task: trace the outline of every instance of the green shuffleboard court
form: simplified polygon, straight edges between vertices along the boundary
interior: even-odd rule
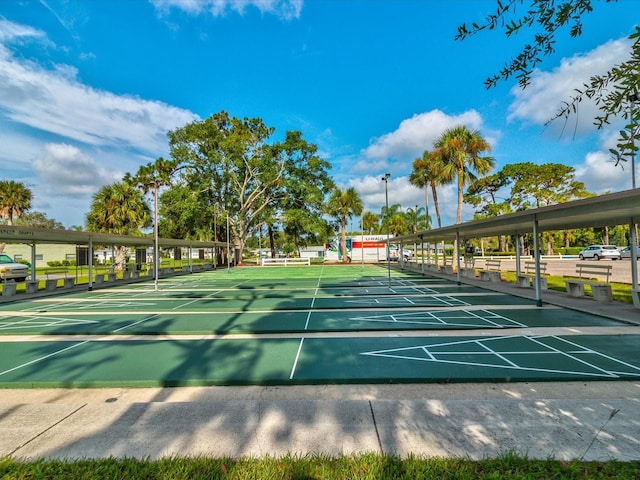
[[[0,305],[0,387],[63,387],[364,383],[512,381],[627,380],[640,378],[640,336],[624,332],[626,324],[599,316],[553,306],[538,307],[530,300],[416,273],[392,270],[390,281],[386,266],[366,265],[335,266],[241,267],[161,279],[157,287],[151,282],[115,286],[94,291],[28,299]]]

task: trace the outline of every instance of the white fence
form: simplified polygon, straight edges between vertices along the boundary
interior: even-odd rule
[[[278,266],[301,265],[310,265],[310,258],[264,258],[260,261],[262,266]]]

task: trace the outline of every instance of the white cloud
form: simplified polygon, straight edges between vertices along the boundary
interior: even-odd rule
[[[576,95],[575,88],[581,88],[592,76],[603,74],[616,64],[628,59],[631,45],[629,40],[625,38],[606,43],[587,53],[563,59],[558,67],[549,72],[538,70],[534,72],[530,85],[524,90],[518,87],[513,87],[511,91],[515,98],[514,102],[510,106],[508,120],[518,120],[543,125],[557,114],[563,102],[568,102]],[[564,131],[564,135],[569,137],[587,132],[593,132],[596,128],[593,123],[597,110],[596,104],[589,100],[585,100],[578,105],[578,112],[572,115],[566,123],[564,119],[558,119],[550,125],[551,131],[556,132]]]
[[[29,27],[0,19],[0,139],[3,145],[0,160],[8,160],[4,173],[23,178],[34,192],[33,209],[46,212],[49,217],[69,225],[81,223],[89,207],[92,195],[102,186],[117,180],[126,172],[135,173],[139,165],[150,161],[168,151],[166,132],[199,118],[191,112],[157,101],[143,99],[132,95],[119,95],[89,87],[78,80],[78,71],[74,66],[59,64],[46,67],[19,55],[13,55],[9,46],[20,42],[35,41],[49,45],[44,33]]]
[[[424,190],[411,185],[408,176],[393,177],[389,178],[388,189],[389,205],[400,204],[404,211],[417,205],[420,208],[425,208],[425,197]],[[364,210],[379,214],[386,201],[384,183],[379,176],[368,176],[350,180],[347,187],[354,187],[363,202]],[[439,186],[437,192],[439,205],[443,226],[454,224],[455,220],[457,204],[457,191],[454,184]],[[429,214],[432,220],[432,226],[437,228],[437,219],[433,197],[429,191]],[[468,205],[463,205],[463,221],[471,220],[473,214],[473,208]]]
[[[632,188],[631,165],[627,163],[616,166],[610,154],[602,152],[592,152],[587,155],[583,163],[579,166],[575,166],[576,180],[584,183],[587,190],[598,194],[626,190]]]
[[[273,14],[285,20],[292,20],[300,17],[303,4],[303,0],[150,0],[160,14],[166,15],[173,9],[181,10],[191,15],[199,15],[208,13],[215,17],[222,16],[231,11],[243,15],[248,7],[256,8],[263,14]]]
[[[432,150],[434,142],[441,134],[445,130],[454,126],[463,124],[474,130],[480,129],[482,122],[480,114],[474,109],[455,116],[450,116],[439,110],[417,114],[410,118],[402,121],[396,130],[374,139],[368,147],[364,150],[363,155],[367,160],[380,160],[397,159],[412,160],[423,154],[424,150]]]
[[[103,185],[122,179],[123,172],[113,171],[104,167],[74,146],[66,144],[50,144],[45,145],[44,155],[35,159],[32,164],[33,170],[40,180],[38,190],[43,194],[54,194],[66,196],[87,198]]]
[[[33,62],[12,56],[9,50],[0,45],[0,109],[5,117],[21,124],[93,146],[108,145],[112,147],[134,148],[144,152],[157,152],[166,150],[166,132],[194,120],[196,116],[191,112],[156,101],[142,99],[131,95],[118,95],[86,86],[77,80],[77,70],[73,66],[57,65],[49,70]],[[35,34],[29,28],[4,21],[11,26],[10,31]]]
[[[15,23],[2,18],[0,18],[0,42],[5,43],[19,41],[24,38],[34,37],[38,37],[44,40],[46,36],[45,33],[29,26]]]
[[[354,173],[367,172],[364,177],[348,180],[348,186],[355,188],[363,202],[365,209],[378,214],[385,203],[385,189],[381,176],[387,172],[392,173],[388,184],[389,204],[401,204],[403,209],[413,208],[417,205],[421,208],[425,207],[425,191],[410,184],[408,173],[412,170],[411,162],[426,150],[432,150],[434,142],[445,130],[458,125],[464,125],[473,130],[480,130],[483,124],[482,118],[476,110],[470,110],[459,115],[449,116],[438,109],[414,115],[408,119],[402,121],[396,130],[374,139],[368,147],[360,152],[359,159],[344,157],[340,159],[341,173],[340,177],[351,178]],[[457,203],[457,192],[454,185],[439,186],[437,190],[443,225],[449,225],[455,222]],[[437,226],[437,220],[431,192],[429,192],[429,213],[432,219],[433,226]],[[473,215],[473,208],[463,204],[463,221],[470,219]],[[484,136],[491,145],[495,144],[499,132],[491,132],[489,136]]]

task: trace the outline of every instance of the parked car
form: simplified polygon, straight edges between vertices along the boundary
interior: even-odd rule
[[[399,251],[399,247],[396,245],[389,245],[389,253],[388,260],[394,261],[398,261],[400,258]],[[402,252],[402,256],[405,261],[410,260],[413,256],[413,250],[403,249]]]
[[[579,252],[579,256],[580,260],[589,259],[599,260],[603,258],[608,258],[613,260],[617,260],[621,258],[620,252],[616,246],[612,245],[592,245]]]
[[[16,263],[8,254],[0,254],[0,281],[10,280],[21,281],[25,281],[29,274],[29,268],[26,264]]]
[[[631,248],[632,247],[628,246],[621,250],[621,258],[624,259],[630,259],[631,257]],[[640,245],[636,247],[636,258],[640,260]]]

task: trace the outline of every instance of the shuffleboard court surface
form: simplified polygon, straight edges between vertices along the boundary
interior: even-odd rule
[[[348,383],[611,380],[640,378],[640,335],[624,334],[624,323],[591,314],[553,306],[538,307],[531,300],[409,272],[393,271],[390,280],[386,266],[351,265],[341,266],[249,267],[204,272],[160,280],[157,290],[151,282],[116,286],[99,290],[0,304],[0,387],[226,385]]]

